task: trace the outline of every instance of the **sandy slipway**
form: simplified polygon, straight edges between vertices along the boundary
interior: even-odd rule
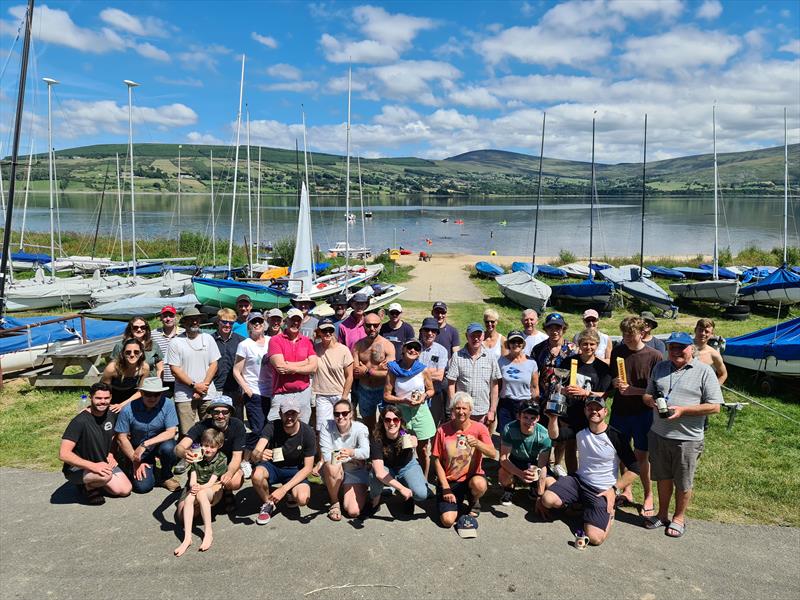
[[[661,531],[645,531],[633,513],[619,511],[610,540],[604,546],[580,551],[573,548],[571,530],[566,522],[540,523],[519,506],[501,507],[494,492],[483,504],[478,539],[462,540],[451,530],[439,529],[420,508],[408,521],[389,519],[392,512],[400,517],[398,503],[392,498],[375,517],[363,522],[330,522],[325,516],[322,489],[316,489],[312,507],[277,515],[267,527],[256,526],[257,501],[249,483],[238,493],[239,505],[234,519],[218,514],[215,518],[213,548],[206,554],[198,553],[199,538],[183,558],[175,559],[171,551],[180,543],[173,530],[175,495],[159,488],[147,495],[108,501],[102,508],[79,504],[73,487],[64,484],[62,474],[0,469],[0,598],[301,598],[622,598],[800,598],[800,579],[797,575],[800,529],[759,526],[739,526],[690,521],[686,536],[680,540],[667,539]]]

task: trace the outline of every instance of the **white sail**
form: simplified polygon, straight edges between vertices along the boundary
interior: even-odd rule
[[[311,222],[309,197],[305,182],[302,182],[296,241],[293,260],[290,274],[289,291],[296,294],[302,292],[308,294],[311,290],[313,275],[313,261],[311,249]]]

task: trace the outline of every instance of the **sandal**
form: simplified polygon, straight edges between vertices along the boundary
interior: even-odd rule
[[[336,522],[341,521],[342,516],[340,506],[338,502],[330,506],[327,516],[330,520]]]
[[[84,489],[86,496],[86,500],[89,505],[96,506],[103,505],[106,501],[105,497],[104,497],[100,488],[93,488],[91,489],[84,487]]]
[[[644,527],[649,530],[657,529],[661,527],[665,527],[666,523],[657,516],[654,517],[644,517]]]
[[[641,506],[639,509],[639,515],[644,518],[646,519],[651,518],[654,516],[652,513],[656,512],[654,506],[649,507]],[[650,514],[646,514],[646,513],[650,513]]]
[[[673,521],[665,528],[665,536],[672,538],[679,538],[683,536],[685,532],[687,524]],[[672,534],[670,533],[671,531],[676,533]]]

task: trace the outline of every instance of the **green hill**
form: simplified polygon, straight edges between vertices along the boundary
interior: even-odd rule
[[[477,150],[440,160],[405,157],[360,160],[365,194],[422,194],[448,196],[467,195],[523,195],[536,193],[538,183],[538,157],[519,153],[496,150]],[[115,188],[115,156],[119,155],[125,178],[127,148],[126,144],[104,144],[57,150],[58,187],[67,191],[96,191]],[[757,150],[718,155],[720,186],[724,193],[783,193],[783,147]],[[180,187],[183,192],[208,193],[211,185],[211,157],[213,152],[215,190],[228,191],[232,187],[234,155],[233,147],[184,144],[180,146]],[[648,187],[653,193],[704,194],[713,189],[713,155],[705,154],[651,162],[647,166]],[[177,192],[179,183],[178,144],[134,144],[134,171],[138,190],[142,192]],[[297,156],[294,150],[262,148],[260,167],[257,148],[251,148],[251,177],[255,187],[260,173],[262,193],[294,194],[297,188]],[[544,193],[550,195],[586,195],[590,176],[590,163],[545,157],[543,164]],[[603,194],[632,194],[641,190],[641,163],[596,164],[598,191]],[[312,188],[318,194],[342,194],[345,168],[345,157],[317,152],[309,154]],[[31,188],[44,191],[48,187],[47,156],[35,155],[31,172]],[[800,144],[790,145],[790,186],[797,187],[799,178]],[[241,148],[238,182],[247,184],[246,152]],[[25,160],[16,176],[23,186],[27,175]],[[351,161],[351,183],[357,186],[358,176],[356,163]],[[9,167],[6,158],[2,174],[7,182]]]

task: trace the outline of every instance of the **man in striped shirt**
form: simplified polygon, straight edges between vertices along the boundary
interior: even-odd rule
[[[171,340],[184,332],[183,328],[179,327],[176,318],[176,309],[170,305],[163,307],[159,315],[162,325],[153,332],[152,338],[157,344],[161,352],[162,356],[166,357]],[[175,378],[169,365],[165,362],[161,380],[168,389],[165,393],[165,396],[170,398],[174,396]]]

